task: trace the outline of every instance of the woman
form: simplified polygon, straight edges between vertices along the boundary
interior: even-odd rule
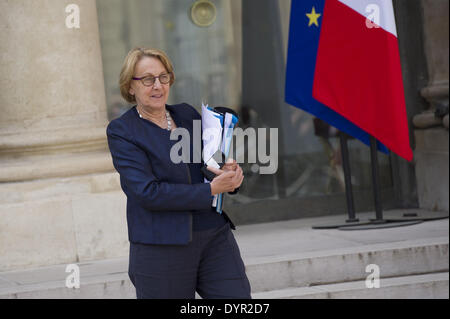
[[[170,159],[170,149],[177,141],[170,141],[170,132],[179,126],[187,129],[191,135],[191,163],[193,154],[193,120],[200,120],[201,116],[194,108],[186,104],[166,105],[170,90],[175,80],[172,64],[166,54],[159,50],[138,48],[130,51],[124,62],[120,76],[120,87],[123,98],[137,105],[112,122],[107,127],[108,142],[114,165],[120,176],[121,186],[127,197],[127,219],[130,244],[129,276],[136,289],[137,298],[195,298],[195,290],[203,298],[250,298],[250,287],[240,253],[231,229],[236,229],[226,213],[218,214],[212,206],[213,195],[226,192],[232,192],[241,185],[243,178],[242,169],[234,161],[226,164],[222,170],[211,169],[217,176],[209,183],[204,183],[200,164],[173,163]]]

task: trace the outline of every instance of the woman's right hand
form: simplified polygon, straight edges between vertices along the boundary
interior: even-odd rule
[[[234,170],[225,171],[211,167],[208,167],[208,169],[217,175],[210,183],[211,187],[211,194],[214,195],[228,192],[232,192],[241,185],[244,177],[243,172],[241,167],[237,165],[236,169]]]

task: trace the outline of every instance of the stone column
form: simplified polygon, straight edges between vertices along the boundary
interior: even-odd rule
[[[126,242],[124,219],[124,201],[107,147],[106,134],[107,116],[96,6],[95,0],[78,0],[74,1],[58,0],[0,0],[0,55],[0,270],[21,268],[123,255]],[[72,3],[78,5],[80,12],[80,28],[67,28],[65,19],[73,12],[66,12],[66,7]]]
[[[424,23],[423,28],[425,42],[424,47],[427,61],[429,84],[421,90],[421,94],[429,103],[429,109],[414,117],[413,122],[417,128],[426,128],[443,125],[448,129],[449,86],[449,62],[448,58],[449,54],[449,13],[448,15],[449,4],[449,0],[422,0],[423,14]]]
[[[416,143],[415,156],[419,203],[420,207],[432,210],[449,212],[449,143],[448,120],[449,94],[449,1],[445,0],[422,0],[423,18],[424,48],[428,70],[428,85],[421,90],[421,94],[427,101],[430,107],[413,118],[413,122],[416,128],[414,133]]]
[[[33,1],[23,0],[7,1],[1,0],[0,5],[0,19],[3,31],[0,37],[1,48],[0,71],[0,159],[1,163],[0,182],[16,182],[50,177],[71,176],[83,173],[111,170],[109,159],[101,152],[93,159],[91,152],[106,150],[105,127],[107,121],[102,66],[95,1],[90,0],[76,1],[80,9],[80,29],[70,29],[66,27],[66,6],[72,1],[46,0]],[[46,155],[75,154],[61,161],[59,157]]]

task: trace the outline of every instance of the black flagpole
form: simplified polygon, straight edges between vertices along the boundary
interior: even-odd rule
[[[381,194],[380,188],[381,189],[379,172],[377,142],[376,138],[370,135],[370,144],[371,162],[372,178],[374,199],[376,218],[371,220],[371,222],[367,224],[355,225],[351,225],[339,227],[340,230],[361,230],[370,229],[387,228],[405,226],[416,224],[423,222],[423,220],[419,219],[414,220],[398,221],[387,220],[383,218],[383,212]]]
[[[369,221],[360,222],[358,218],[356,218],[355,213],[353,194],[351,180],[351,174],[349,157],[348,144],[348,138],[347,134],[341,131],[339,134],[341,150],[345,184],[346,201],[347,205],[348,218],[345,222],[341,223],[329,224],[325,224],[312,226],[313,229],[326,229],[339,228],[348,226],[352,226],[367,225],[372,223]]]
[[[386,222],[383,218],[383,212],[381,196],[380,189],[380,183],[379,170],[377,150],[377,140],[372,136],[370,136],[370,144],[371,162],[372,176],[373,186],[374,202],[375,206],[376,218],[373,222],[383,223]]]
[[[406,226],[416,224],[423,222],[423,220],[419,219],[402,221],[386,220],[383,218],[382,199],[381,199],[379,170],[377,148],[377,140],[372,136],[370,136],[371,167],[374,199],[376,218],[368,221],[360,221],[355,218],[355,214],[353,202],[353,197],[351,181],[351,176],[348,152],[347,140],[345,133],[341,132],[340,137],[342,155],[344,172],[346,189],[347,209],[348,209],[349,219],[344,223],[312,226],[313,229],[326,229],[337,228],[340,230],[360,230]]]
[[[351,180],[351,175],[349,159],[349,155],[347,141],[347,136],[344,132],[340,132],[340,142],[343,164],[344,176],[345,182],[346,196],[347,208],[349,217],[345,222],[350,223],[358,222],[360,220],[356,218],[355,213],[352,187]]]

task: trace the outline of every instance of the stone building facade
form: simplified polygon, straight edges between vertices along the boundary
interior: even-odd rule
[[[181,45],[190,48],[175,33],[172,39],[166,35],[188,22],[189,9],[194,1],[184,1],[186,9],[174,1],[68,0],[0,0],[1,55],[0,70],[0,271],[127,256],[128,246],[125,212],[126,200],[120,188],[119,178],[112,165],[105,134],[106,125],[113,116],[116,94],[117,64],[110,61],[121,61],[128,50],[142,43],[166,48],[173,57]],[[448,212],[448,146],[448,0],[394,0],[398,26],[408,112],[414,155],[414,163],[407,163],[392,154],[380,162],[392,188],[386,188],[387,197],[394,191],[395,195],[388,207],[421,207],[431,210]],[[217,1],[218,15],[214,29],[193,29],[188,36],[199,41],[190,58],[201,74],[195,58],[204,50],[210,50],[200,61],[210,60],[213,71],[204,75],[212,85],[205,89],[200,80],[190,79],[189,74],[196,71],[187,67],[183,57],[175,57],[180,71],[180,86],[175,95],[181,98],[185,92],[201,92],[191,98],[202,98],[202,92],[226,86],[226,94],[215,103],[238,105],[242,99],[242,71],[249,56],[242,52],[246,23],[256,12],[267,13],[273,23],[280,23],[273,37],[280,37],[283,48],[279,53],[283,59],[287,40],[290,2],[286,0],[270,1],[248,0],[244,7],[240,1]],[[229,204],[230,215],[240,224],[310,216],[322,212],[326,214],[345,213],[343,191],[327,193],[330,188],[339,189],[338,179],[324,159],[326,169],[302,167],[300,177],[290,182],[288,173],[280,177],[254,177],[254,185],[248,185],[249,193],[260,194],[256,197],[242,195],[239,202]],[[157,38],[146,42],[146,9],[156,17],[164,17],[177,12],[162,24],[148,26]],[[66,23],[70,13],[65,11],[69,4],[76,4],[80,10],[80,28],[69,28]],[[320,145],[310,134],[306,147],[312,159],[326,157]],[[284,121],[301,118],[300,111],[285,108]],[[311,132],[310,119],[306,118],[300,125],[300,132]],[[284,167],[300,167],[301,161],[288,162],[294,155],[288,153]],[[312,186],[324,176],[328,177],[320,191]],[[242,213],[242,207],[248,207],[250,219]],[[294,212],[299,205],[305,207],[305,211]],[[119,25],[115,17],[126,17]],[[356,160],[362,151],[355,147]],[[254,115],[256,123],[264,116]],[[362,201],[359,210],[368,209]],[[361,199],[365,198],[365,190],[361,188]],[[247,116],[251,117],[255,110],[249,110]],[[361,172],[368,167],[364,161]],[[250,212],[259,209],[260,215]],[[358,180],[365,180],[362,172]]]

